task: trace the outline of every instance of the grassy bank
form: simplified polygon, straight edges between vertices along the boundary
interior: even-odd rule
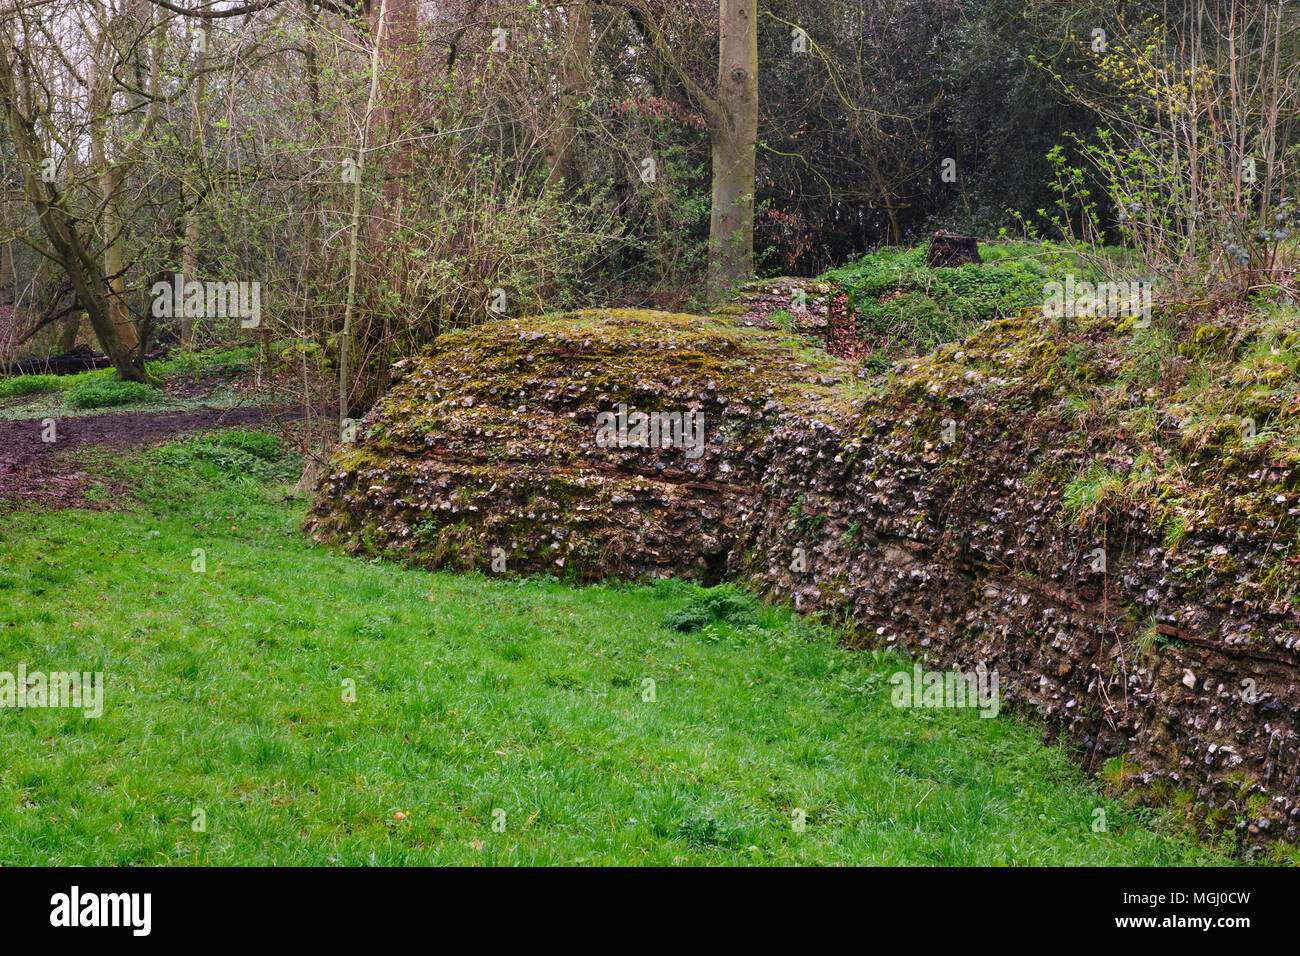
[[[1165,864],[1221,861],[1218,850],[1196,845],[1166,817],[1104,799],[1059,749],[1043,747],[1038,731],[1006,713],[988,720],[969,710],[908,710],[891,707],[889,676],[906,662],[840,648],[834,634],[779,609],[760,607],[686,631],[675,630],[700,594],[684,584],[573,589],[551,580],[490,580],[357,560],[315,546],[295,532],[304,507],[279,482],[294,471],[266,441],[244,435],[232,441],[175,443],[132,460],[94,465],[115,472],[139,503],[116,494],[112,510],[11,514],[0,518],[3,669],[104,671],[104,715],[96,720],[68,710],[0,709],[0,863],[13,864],[720,863],[743,864]]]

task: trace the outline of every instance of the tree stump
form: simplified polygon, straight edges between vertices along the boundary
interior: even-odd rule
[[[932,268],[958,267],[967,263],[983,263],[978,248],[978,239],[974,237],[951,235],[936,231],[932,236],[927,253],[927,259]]]

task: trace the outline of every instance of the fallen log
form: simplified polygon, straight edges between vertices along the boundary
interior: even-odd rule
[[[90,346],[82,344],[67,352],[50,357],[30,358],[11,363],[7,366],[0,366],[0,370],[12,375],[54,374],[59,375],[73,374],[89,370],[110,367],[112,363],[110,358],[105,354],[95,352]],[[166,348],[160,348],[146,355],[146,361],[155,361],[165,358],[170,350]]]

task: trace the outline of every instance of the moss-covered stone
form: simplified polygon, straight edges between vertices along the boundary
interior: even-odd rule
[[[805,341],[789,335],[740,329],[703,316],[605,309],[502,323],[444,336],[423,356],[397,363],[394,386],[363,421],[357,446],[343,450],[334,461],[307,526],[316,536],[357,547],[364,529],[375,551],[433,566],[504,568],[511,573],[549,572],[591,579],[617,574],[687,574],[716,580],[740,531],[734,526],[735,500],[756,493],[755,456],[780,415],[847,414],[853,367],[809,350]],[[596,415],[622,406],[640,412],[699,412],[706,440],[702,456],[693,459],[684,448],[599,448]]]

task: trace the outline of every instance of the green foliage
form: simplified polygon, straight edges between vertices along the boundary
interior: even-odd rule
[[[824,521],[824,516],[806,509],[806,496],[801,494],[797,501],[789,507],[788,513],[795,522],[801,534],[806,538],[813,538],[818,534]]]
[[[159,398],[162,393],[157,389],[144,383],[108,379],[104,380],[83,382],[67,390],[66,401],[70,407],[80,409],[91,409],[113,407],[143,403]]]
[[[840,542],[843,547],[851,553],[855,553],[861,550],[862,546],[862,526],[860,522],[854,522],[840,535]]]
[[[194,468],[211,477],[232,478],[248,478],[264,480],[286,480],[298,472],[300,465],[297,455],[288,455],[274,436],[259,431],[241,430],[229,430],[206,433],[169,444],[159,451],[160,458],[170,466],[178,468]]]
[[[689,605],[675,610],[665,617],[663,624],[665,628],[681,632],[690,632],[701,629],[714,621],[714,615],[704,607],[697,605]]]
[[[224,447],[239,449],[265,461],[277,461],[283,456],[284,451],[278,438],[264,432],[253,430],[233,429],[215,433],[211,437],[214,442]]]
[[[257,357],[256,345],[230,348],[217,347],[185,351],[175,350],[164,360],[150,364],[149,371],[158,376],[203,374],[226,375],[246,374],[252,369]]]
[[[713,614],[716,620],[730,624],[736,627],[757,626],[759,622],[755,599],[752,595],[735,590],[729,585],[721,585],[706,592],[702,597],[703,607]]]
[[[1244,4],[1235,28],[1227,33],[1201,19],[1201,8],[1181,23],[1151,17],[1112,37],[1089,82],[1078,84],[1048,69],[1067,97],[1093,111],[1101,124],[1088,136],[1076,130],[1063,133],[1086,165],[1073,164],[1060,143],[1047,152],[1057,187],[1056,212],[1048,218],[1064,236],[1095,245],[1110,228],[1145,270],[1175,288],[1214,292],[1229,288],[1243,293],[1288,282],[1300,217],[1287,176],[1300,147],[1288,139],[1298,114],[1294,94],[1294,56],[1284,68],[1267,21],[1267,6]],[[1114,220],[1102,218],[1103,203],[1093,196],[1092,184],[1099,186]],[[1242,75],[1252,76],[1243,88]]]
[[[41,394],[59,391],[64,387],[61,381],[62,376],[54,375],[21,375],[0,380],[0,399],[36,394]]]
[[[823,275],[847,294],[849,306],[857,318],[860,338],[875,347],[881,360],[895,353],[926,351],[944,343],[968,336],[979,323],[1020,313],[1024,308],[1043,303],[1045,283],[1063,277],[1066,266],[1076,265],[1072,257],[1052,247],[1014,244],[981,248],[984,264],[969,264],[956,268],[931,268],[926,259],[926,247],[883,249]]]
[[[697,594],[690,603],[671,612],[663,621],[663,627],[683,633],[699,630],[713,623],[725,623],[735,627],[756,626],[760,623],[754,597],[735,589],[730,585],[721,585]]]
[[[61,392],[67,393],[93,383],[116,380],[116,372],[110,368],[89,370],[69,375],[42,374],[32,375],[21,375],[0,379],[0,399],[36,395],[47,395]]]

